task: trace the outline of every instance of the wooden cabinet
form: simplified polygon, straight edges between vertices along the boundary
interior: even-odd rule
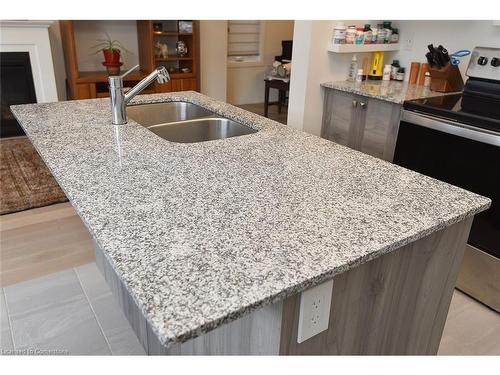
[[[335,142],[379,158],[392,162],[395,146],[401,110],[401,105],[378,99],[366,97],[332,89],[326,89],[325,93],[323,119],[321,136]]]
[[[151,71],[158,66],[164,66],[169,71],[171,78],[170,85],[166,86],[157,84],[154,85],[156,92],[185,91],[190,90],[199,90],[199,21],[192,21],[192,32],[183,32],[179,27],[179,21],[175,20],[139,20],[137,24],[138,42],[141,47],[139,58],[140,66],[147,71]],[[156,43],[167,44],[168,56],[164,57],[156,56],[155,51]],[[179,56],[175,54],[176,43],[180,41],[184,42],[188,49],[188,53],[184,56]],[[161,25],[161,31],[154,31],[154,24]]]
[[[172,87],[171,91],[181,91],[196,90],[197,86],[197,84],[196,79],[192,78],[185,78],[181,79],[172,79],[171,84],[172,82]]]

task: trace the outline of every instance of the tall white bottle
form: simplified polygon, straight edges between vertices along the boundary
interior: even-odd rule
[[[356,77],[358,69],[358,64],[356,55],[354,54],[351,61],[349,71],[348,80],[353,82],[356,81]]]

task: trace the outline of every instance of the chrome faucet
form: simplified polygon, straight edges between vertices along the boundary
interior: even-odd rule
[[[127,123],[126,106],[133,98],[148,86],[156,79],[158,83],[162,84],[170,81],[170,77],[165,67],[158,67],[151,73],[126,93],[125,92],[123,86],[123,78],[134,70],[140,66],[136,65],[121,76],[110,76],[108,77],[112,114],[112,123],[115,125],[122,125]]]

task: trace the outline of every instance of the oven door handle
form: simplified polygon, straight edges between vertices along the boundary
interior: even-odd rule
[[[474,127],[464,124],[448,121],[444,119],[429,116],[422,114],[406,110],[404,110],[400,120],[413,124],[425,127],[432,129],[483,143],[485,143],[500,147],[500,134],[487,130]]]

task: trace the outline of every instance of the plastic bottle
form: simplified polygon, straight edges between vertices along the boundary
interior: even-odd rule
[[[349,76],[348,80],[350,81],[354,81],[356,80],[356,76],[358,69],[357,55],[353,55],[350,65],[349,72]]]
[[[356,35],[355,44],[360,45],[364,43],[364,32],[363,28],[357,28],[356,33]]]
[[[378,29],[376,26],[371,28],[372,30],[372,35],[371,44],[375,44],[377,43],[378,35]]]
[[[385,65],[383,71],[383,75],[382,80],[385,81],[390,81],[391,77],[392,66],[390,65]]]
[[[346,36],[346,26],[341,22],[340,22],[335,26],[334,31],[333,40],[333,44],[345,44]]]
[[[362,82],[363,78],[363,69],[358,69],[356,77],[356,82]]]
[[[385,32],[385,36],[384,43],[390,43],[392,35],[392,29],[391,22],[389,21],[384,21],[383,26]]]
[[[400,67],[398,70],[397,74],[396,75],[396,80],[399,81],[404,81],[405,73],[405,69],[404,67]]]
[[[356,35],[356,26],[354,25],[349,25],[346,32],[346,44],[353,44],[355,43]]]
[[[390,74],[391,80],[396,80],[396,76],[398,71],[400,67],[399,60],[393,60],[393,62],[391,65],[391,76]]]

